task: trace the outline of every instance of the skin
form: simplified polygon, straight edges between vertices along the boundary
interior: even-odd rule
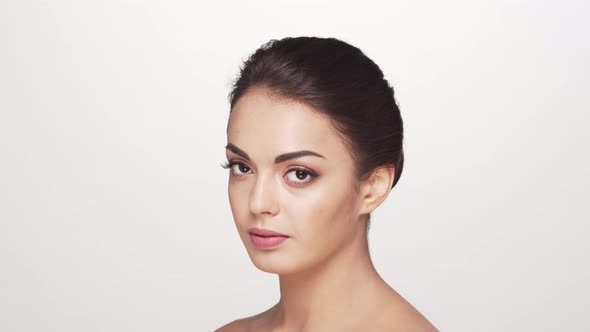
[[[281,295],[279,302],[266,311],[254,316],[235,320],[217,329],[218,332],[237,331],[437,331],[435,327],[383,280],[376,271],[370,259],[366,229],[368,214],[381,204],[388,195],[394,178],[393,167],[377,168],[367,180],[359,181],[354,176],[354,162],[347,148],[328,118],[302,103],[282,98],[271,93],[263,87],[252,87],[235,105],[228,122],[226,155],[231,165],[228,186],[229,199],[236,228],[252,262],[260,270],[278,275]],[[273,250],[257,249],[252,242],[248,231],[250,227],[262,228],[288,235],[288,239]],[[312,151],[323,157],[310,155],[275,163],[275,159],[278,155],[301,150]]]

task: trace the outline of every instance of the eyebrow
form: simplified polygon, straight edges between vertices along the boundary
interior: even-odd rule
[[[325,159],[325,157],[315,152],[307,150],[298,151],[286,153],[277,156],[274,161],[276,165],[277,164],[284,162],[288,160],[294,159],[306,156],[313,156],[320,157]],[[225,148],[245,159],[251,162],[251,160],[247,153],[241,149],[231,143],[228,143]]]

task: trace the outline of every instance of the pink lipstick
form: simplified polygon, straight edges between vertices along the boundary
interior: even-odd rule
[[[290,237],[287,235],[268,230],[255,228],[249,228],[249,232],[252,243],[259,249],[268,250],[276,247]]]

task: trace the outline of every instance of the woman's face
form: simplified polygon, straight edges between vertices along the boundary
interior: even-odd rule
[[[359,221],[359,194],[354,190],[353,161],[341,138],[337,134],[329,119],[301,104],[270,97],[263,88],[252,88],[235,104],[228,123],[226,156],[231,165],[228,186],[229,199],[235,224],[249,256],[256,267],[263,271],[281,274],[286,274],[317,266],[365,235],[365,224]],[[261,249],[254,244],[248,230],[252,227],[274,231],[290,237],[271,249]],[[307,150],[313,153],[295,158],[276,158],[281,155]]]

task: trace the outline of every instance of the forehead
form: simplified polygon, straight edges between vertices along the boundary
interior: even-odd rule
[[[304,104],[271,95],[262,88],[253,88],[243,95],[234,106],[230,116],[227,134],[229,143],[236,145],[251,155],[268,156],[273,158],[277,154],[301,150],[310,150],[320,153],[330,160],[330,156],[337,158],[343,158],[342,154],[349,154],[336,130],[328,117],[315,111],[310,107]]]

